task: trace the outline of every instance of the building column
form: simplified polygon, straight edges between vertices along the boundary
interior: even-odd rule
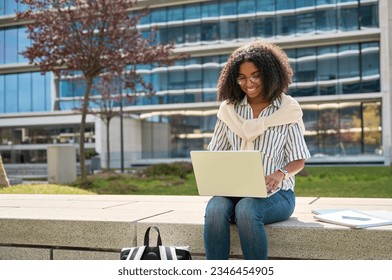
[[[383,96],[382,101],[382,130],[383,128],[382,137],[383,147],[385,159],[385,165],[392,165],[392,111],[392,100],[391,96],[392,90],[392,35],[390,32],[392,29],[392,3],[388,0],[379,0],[379,16],[380,34],[380,59],[381,91]]]

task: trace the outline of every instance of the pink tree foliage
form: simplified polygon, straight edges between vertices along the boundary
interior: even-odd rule
[[[136,89],[136,82],[143,79],[134,71],[125,71],[128,66],[144,65],[148,64],[165,65],[170,65],[176,60],[184,57],[183,54],[173,55],[174,44],[158,44],[154,33],[148,38],[143,38],[137,27],[141,17],[146,16],[149,12],[148,8],[141,8],[137,6],[137,1],[120,0],[16,0],[29,8],[25,12],[16,14],[16,19],[25,23],[27,27],[28,36],[33,43],[21,53],[32,63],[39,66],[42,72],[52,72],[58,77],[74,71],[81,73],[85,82],[85,89],[83,97],[83,105],[81,111],[81,118],[79,146],[82,182],[87,182],[87,176],[84,151],[86,117],[93,81],[99,76],[106,73],[125,77],[124,85],[132,90]]]

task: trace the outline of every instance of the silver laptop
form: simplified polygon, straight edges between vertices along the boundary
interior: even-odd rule
[[[260,151],[190,151],[191,159],[198,189],[199,195],[214,196],[249,197],[267,197],[267,194],[261,155]]]

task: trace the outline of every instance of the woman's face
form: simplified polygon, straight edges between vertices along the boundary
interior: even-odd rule
[[[262,89],[260,73],[259,69],[256,67],[254,63],[250,62],[245,62],[240,65],[239,72],[238,76],[236,80],[240,87],[244,92],[247,95],[248,99],[251,99],[263,97],[262,94]]]

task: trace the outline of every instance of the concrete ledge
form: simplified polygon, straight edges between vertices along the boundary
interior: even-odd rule
[[[142,245],[145,229],[151,225],[157,225],[160,229],[164,245],[189,245],[194,258],[203,259],[205,255],[203,239],[204,210],[209,197],[189,196],[74,195],[0,195],[0,259],[118,259],[121,248]],[[266,226],[269,240],[269,258],[280,259],[392,259],[392,226],[378,227],[358,230],[317,222],[311,213],[311,209],[325,209],[348,208],[360,210],[392,210],[392,199],[321,198],[299,197],[294,215],[289,220]],[[231,226],[231,255],[235,258],[241,258],[241,253],[236,226]],[[156,238],[152,235],[150,243],[155,244]]]

